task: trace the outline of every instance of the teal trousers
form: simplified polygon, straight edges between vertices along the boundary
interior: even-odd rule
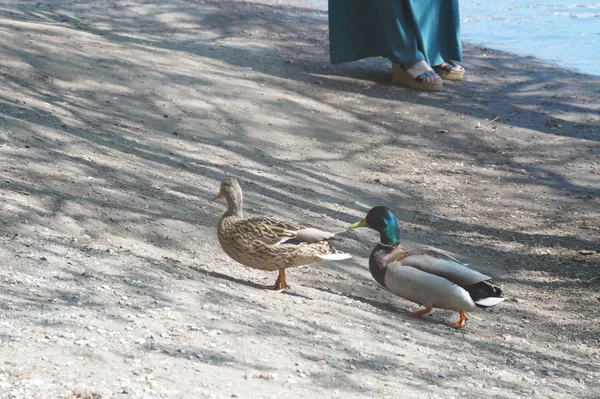
[[[448,61],[462,61],[458,0],[329,0],[329,17],[330,57],[333,64],[353,61],[369,57],[380,56],[385,57],[398,64],[408,66],[424,59],[432,67]]]

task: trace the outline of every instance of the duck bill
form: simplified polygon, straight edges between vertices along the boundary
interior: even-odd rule
[[[367,224],[365,219],[364,218],[355,223],[351,224],[348,228],[354,228],[367,227]]]
[[[220,193],[212,199],[214,200],[212,201],[222,200],[226,199],[225,198],[223,194],[221,193]]]

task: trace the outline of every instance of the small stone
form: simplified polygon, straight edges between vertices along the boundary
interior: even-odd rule
[[[267,380],[277,380],[278,378],[278,374],[274,373],[260,373],[252,376],[253,378],[257,378]]]
[[[143,338],[141,338],[137,340],[136,339],[135,343],[138,344],[142,345],[146,343],[146,340]]]

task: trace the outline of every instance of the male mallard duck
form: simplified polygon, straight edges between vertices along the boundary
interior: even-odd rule
[[[369,268],[372,275],[381,285],[394,294],[427,307],[420,311],[407,313],[411,316],[420,317],[430,312],[435,308],[460,310],[460,320],[452,325],[458,328],[463,327],[467,319],[466,311],[473,311],[479,308],[486,308],[494,306],[504,301],[501,289],[491,281],[490,277],[469,268],[446,251],[430,247],[423,247],[405,251],[400,248],[400,233],[396,217],[387,207],[379,206],[371,209],[364,218],[350,226],[350,228],[369,227],[379,232],[380,241],[370,255]]]
[[[243,194],[239,184],[235,178],[229,177],[222,181],[219,192],[215,199],[223,199],[227,201],[228,208],[219,221],[217,233],[220,244],[226,254],[238,262],[252,268],[269,271],[279,270],[279,274],[273,289],[280,290],[288,288],[285,276],[285,269],[326,260],[339,260],[351,258],[350,254],[339,252],[330,245],[329,240],[335,239],[335,234],[314,228],[308,228],[276,217],[258,216],[245,219],[243,215]]]

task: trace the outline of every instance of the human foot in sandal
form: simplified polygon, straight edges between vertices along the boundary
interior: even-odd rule
[[[442,79],[451,80],[463,80],[465,71],[463,67],[451,61],[434,67],[433,68]]]
[[[420,61],[405,69],[394,63],[392,70],[392,83],[401,85],[418,90],[438,91],[442,89],[443,84],[442,80],[428,64],[424,61]]]

